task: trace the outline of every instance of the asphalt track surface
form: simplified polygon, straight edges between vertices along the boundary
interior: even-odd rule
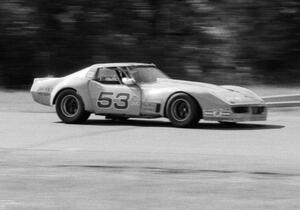
[[[300,109],[285,109],[270,111],[268,122],[246,123],[235,126],[226,126],[216,123],[200,122],[196,128],[190,129],[173,128],[166,119],[146,120],[130,120],[126,122],[113,122],[94,115],[83,125],[69,125],[61,123],[51,108],[41,106],[33,103],[28,92],[0,92],[0,209],[105,209],[140,210],[151,209],[179,209],[300,209]]]

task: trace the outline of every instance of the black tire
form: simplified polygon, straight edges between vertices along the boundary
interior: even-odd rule
[[[66,123],[71,124],[81,123],[85,121],[89,118],[90,114],[89,112],[85,111],[84,106],[84,104],[80,96],[73,90],[68,89],[63,91],[58,95],[56,103],[56,112],[58,116],[62,121]]]
[[[202,116],[202,112],[201,109],[196,101],[190,96],[186,94],[182,93],[177,93],[179,94],[172,95],[167,104],[166,114],[173,126],[178,127],[190,127],[194,126],[198,123]]]

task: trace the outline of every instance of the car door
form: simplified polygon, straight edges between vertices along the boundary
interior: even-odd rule
[[[95,79],[91,80],[89,84],[89,90],[91,98],[94,108],[96,114],[105,114],[126,115],[137,116],[140,114],[141,100],[141,94],[140,89],[137,85],[127,86],[122,84],[119,70],[115,68],[99,68],[96,74]]]

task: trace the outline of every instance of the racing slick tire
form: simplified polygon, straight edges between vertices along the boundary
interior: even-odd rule
[[[176,127],[190,127],[194,126],[198,123],[202,116],[202,112],[201,109],[196,101],[190,96],[186,94],[182,93],[179,93],[172,96],[171,97],[168,102],[166,112],[167,116],[171,122],[172,125]]]
[[[68,89],[63,91],[58,95],[56,103],[56,112],[59,118],[64,122],[70,124],[82,123],[88,119],[90,115],[90,112],[85,111],[84,106],[84,104],[80,96],[73,90]]]

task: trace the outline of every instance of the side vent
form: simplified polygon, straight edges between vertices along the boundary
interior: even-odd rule
[[[160,112],[161,108],[161,104],[156,104],[156,107],[155,112],[158,113]]]

